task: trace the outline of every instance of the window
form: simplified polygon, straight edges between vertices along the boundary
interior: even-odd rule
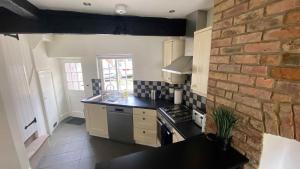
[[[81,63],[65,63],[65,70],[66,74],[67,86],[69,90],[84,90],[84,85],[83,81],[82,70]]]
[[[126,91],[132,92],[133,90],[133,72],[132,59],[130,58],[119,58],[115,59],[101,59],[102,69],[103,84],[104,90],[114,90],[123,91],[128,90]]]

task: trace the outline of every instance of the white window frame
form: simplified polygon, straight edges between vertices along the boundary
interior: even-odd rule
[[[132,59],[132,63],[133,79],[134,81],[134,63],[133,58],[134,58],[132,54],[110,54],[106,55],[99,55],[96,57],[97,69],[97,75],[100,80],[101,78],[101,87],[103,91],[106,91],[104,84],[103,68],[102,63],[102,59]],[[126,91],[130,93],[128,94],[133,94],[133,90],[131,91]],[[116,73],[116,75],[118,78],[118,70]],[[117,79],[117,87],[119,87],[118,81]],[[118,89],[114,90],[117,91],[121,91]],[[117,70],[119,68],[117,68],[117,63],[116,66]],[[127,79],[126,82],[127,84]]]

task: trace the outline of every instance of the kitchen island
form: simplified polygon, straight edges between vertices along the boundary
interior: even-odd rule
[[[188,139],[182,142],[180,142],[170,145],[152,150],[140,152],[128,155],[114,159],[110,161],[99,163],[96,165],[95,169],[166,169],[170,168],[175,169],[241,169],[249,160],[244,156],[237,151],[231,147],[228,151],[223,151],[217,146],[215,142],[208,140],[205,135],[200,135]]]

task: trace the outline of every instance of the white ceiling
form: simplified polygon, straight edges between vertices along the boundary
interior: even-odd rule
[[[58,10],[69,11],[83,12],[87,13],[108,14],[110,15],[115,14],[114,9],[115,11],[115,5],[120,3],[128,5],[128,11],[126,15],[141,16],[155,17],[176,18],[184,18],[188,14],[194,11],[199,9],[203,10],[207,10],[213,6],[213,0],[27,0],[40,9]],[[92,5],[89,7],[83,5],[83,2],[90,2]],[[168,11],[172,9],[176,10],[176,12],[171,14]]]

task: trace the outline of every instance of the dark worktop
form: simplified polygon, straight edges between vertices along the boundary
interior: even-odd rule
[[[247,158],[232,148],[227,151],[223,151],[219,149],[216,145],[216,143],[208,140],[205,135],[199,135],[201,136],[196,136],[181,142],[152,150],[140,152],[117,158],[110,161],[97,164],[95,169],[170,169],[168,168],[177,169],[238,169],[248,162]]]
[[[83,103],[93,104],[97,104],[114,106],[118,106],[131,107],[138,108],[151,109],[155,110],[163,106],[173,105],[174,103],[167,100],[158,99],[154,101],[146,98],[142,98],[133,96],[129,96],[128,98],[121,98],[114,102],[104,101],[101,100],[101,98],[96,99],[92,100],[89,100],[89,98],[85,99],[82,100]],[[167,119],[170,124],[178,131],[178,133],[182,135],[185,139],[194,136],[201,134],[202,134],[201,129],[202,128],[198,127],[193,121],[176,124],[173,123]],[[157,112],[161,113],[164,116],[160,111]]]
[[[156,109],[159,107],[166,105],[172,105],[173,103],[167,100],[159,99],[155,100],[155,101],[145,98],[141,98],[133,96],[130,96],[126,98],[120,98],[118,99],[114,102],[108,101],[104,101],[100,98],[89,100],[89,98],[81,100],[81,102],[85,103],[94,104],[98,104],[116,106],[120,106],[137,108],[152,109]]]

